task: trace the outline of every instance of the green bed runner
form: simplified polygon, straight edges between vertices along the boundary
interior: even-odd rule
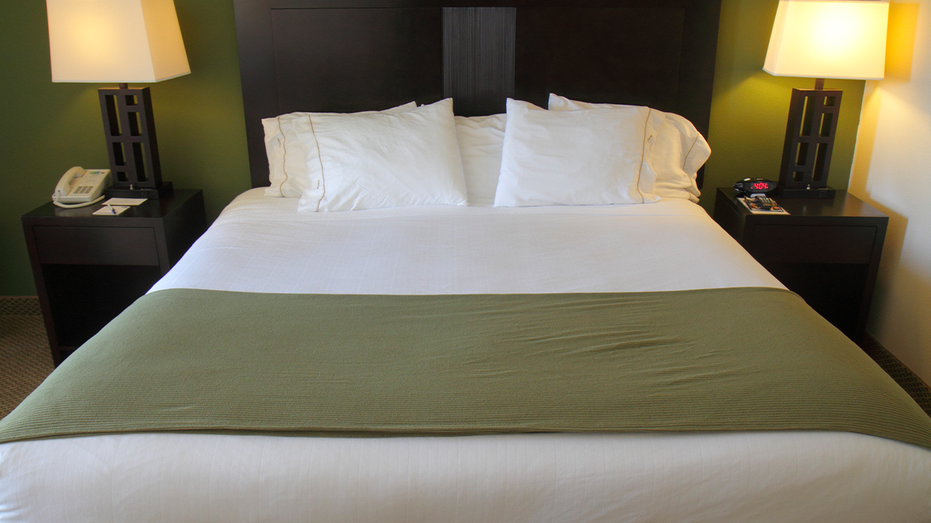
[[[517,432],[826,430],[865,433],[931,448],[931,418],[866,355],[792,293],[776,289],[744,288],[650,293],[517,295],[395,296],[262,294],[177,289],[160,291],[141,298],[68,359],[29,398],[0,423],[0,442],[39,438],[130,432],[186,431],[236,434],[457,435]]]

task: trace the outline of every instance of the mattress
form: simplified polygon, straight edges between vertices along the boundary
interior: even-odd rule
[[[928,521],[931,517],[931,452],[920,447],[866,435],[826,431],[732,432],[717,433],[521,434],[444,437],[298,437],[156,433],[92,436],[0,444],[0,521],[595,521]],[[297,214],[295,200],[265,198],[258,188],[236,199],[151,293],[173,288],[252,292],[344,294],[447,294],[671,291],[728,287],[782,287],[697,206],[684,200],[632,206],[501,209],[466,207],[418,207],[346,213]]]

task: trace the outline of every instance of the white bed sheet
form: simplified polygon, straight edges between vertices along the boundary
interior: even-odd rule
[[[296,213],[295,199],[264,197],[260,189],[252,189],[234,200],[196,244],[152,290],[180,288],[282,293],[373,294],[437,294],[661,291],[744,286],[783,287],[697,205],[681,199],[642,205],[574,207],[562,206],[512,208],[425,206],[338,213]]]
[[[308,438],[174,434],[133,434],[0,444],[0,521],[106,521],[539,522],[681,522],[931,522],[931,451],[881,438],[836,432],[780,432],[776,433],[523,435],[434,438]],[[265,198],[253,189],[237,199],[154,290],[176,287],[263,292],[374,293],[384,294],[648,291],[743,286],[781,286],[700,209],[687,201],[622,207],[498,209],[468,208],[409,208],[334,214],[295,215],[295,200]]]

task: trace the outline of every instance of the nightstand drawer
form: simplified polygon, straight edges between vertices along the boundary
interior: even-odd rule
[[[750,253],[759,260],[767,260],[790,263],[840,263],[869,264],[871,260],[876,236],[876,228],[867,226],[820,226],[766,225],[760,224],[755,227],[751,243],[747,248]]]
[[[159,266],[159,261],[155,231],[151,228],[94,227],[53,227],[35,226],[34,231],[39,262],[45,264],[155,266]]]
[[[147,291],[164,275],[206,228],[206,216],[202,191],[177,189],[158,200],[153,199],[131,208],[118,217],[100,217],[93,214],[100,205],[61,210],[50,201],[21,217],[37,292],[42,307],[52,358],[56,365]]]

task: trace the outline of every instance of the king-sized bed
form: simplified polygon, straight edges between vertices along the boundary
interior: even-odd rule
[[[237,197],[170,272],[144,296],[73,354],[0,425],[0,521],[482,521],[924,522],[931,520],[931,419],[853,343],[764,270],[699,207],[700,168],[711,152],[706,141],[718,16],[717,1],[488,2],[235,0],[253,188]]]

